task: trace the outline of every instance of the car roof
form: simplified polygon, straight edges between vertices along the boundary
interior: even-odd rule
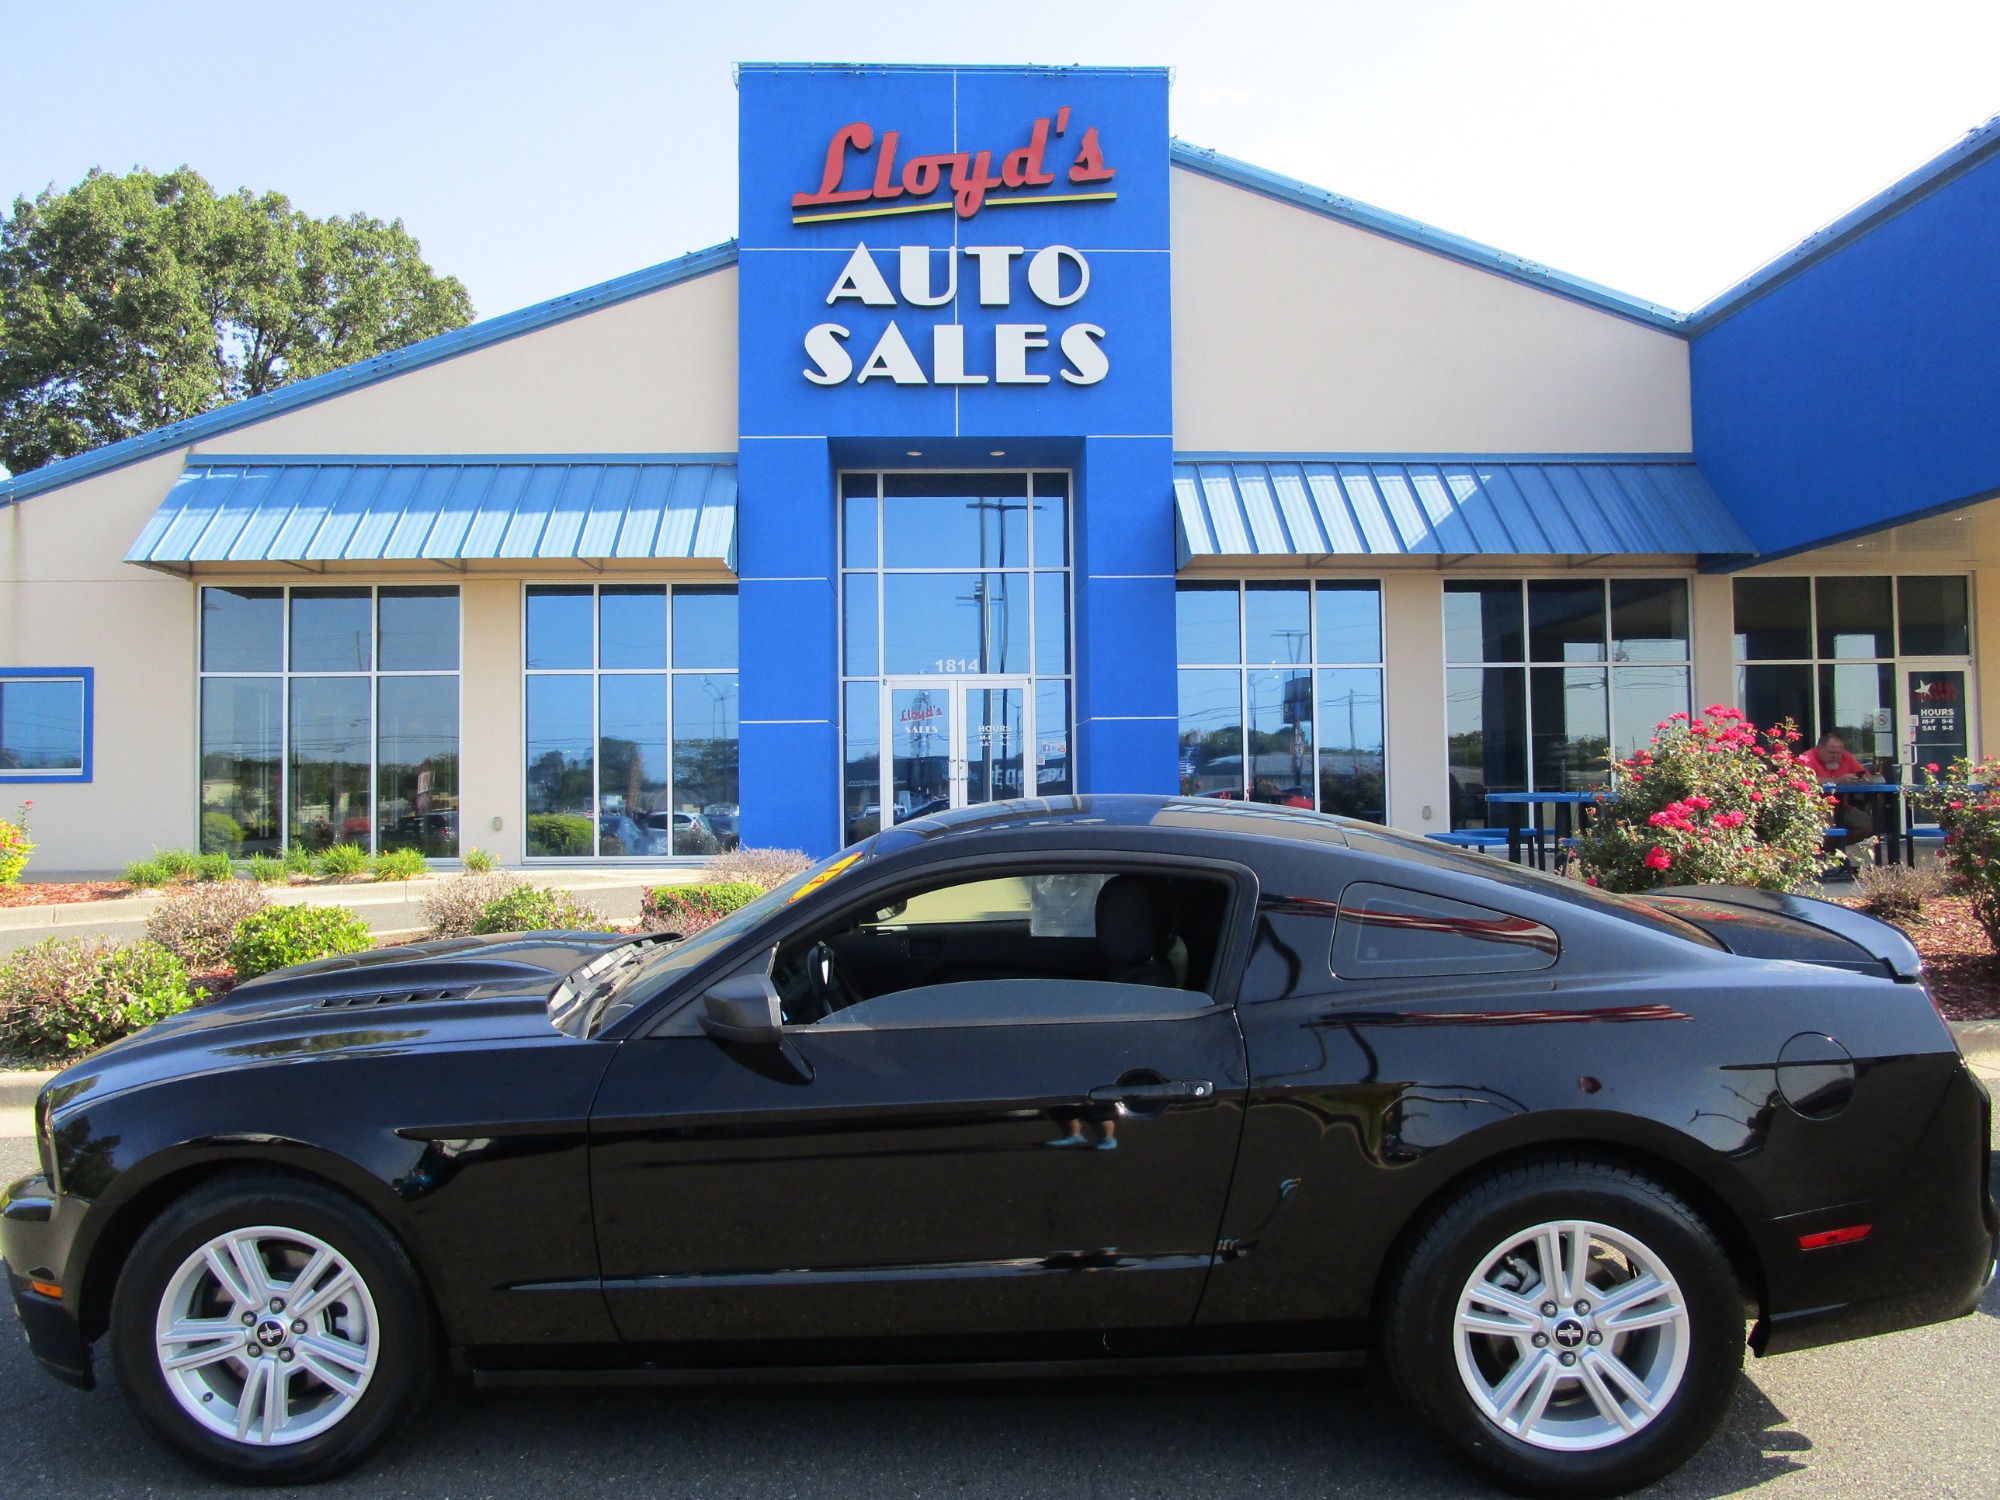
[[[904,822],[878,835],[871,852],[878,856],[995,833],[1093,828],[1109,830],[1155,829],[1269,840],[1289,840],[1321,846],[1346,844],[1345,828],[1352,820],[1285,806],[1210,798],[1129,794],[1096,794],[990,803],[926,815]]]

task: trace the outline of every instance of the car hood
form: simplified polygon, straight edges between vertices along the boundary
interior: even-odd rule
[[[546,1035],[552,1030],[548,1002],[566,975],[618,948],[655,938],[606,933],[540,932],[467,937],[406,945],[301,964],[239,985],[220,1000],[170,1017],[91,1055],[57,1080],[63,1086],[95,1074],[103,1086],[246,1062],[381,1046],[461,1045],[485,1039]]]

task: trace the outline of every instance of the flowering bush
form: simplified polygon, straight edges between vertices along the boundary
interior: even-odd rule
[[[431,938],[455,938],[473,934],[478,921],[489,905],[512,890],[526,884],[520,877],[506,872],[468,870],[458,876],[442,882],[422,900],[421,909]]]
[[[1830,803],[1792,748],[1801,737],[1789,722],[1766,731],[1755,728],[1734,708],[1714,704],[1697,717],[1677,713],[1661,725],[1649,748],[1617,763],[1618,795],[1600,805],[1578,842],[1586,880],[1607,890],[1627,892],[1672,885],[1729,884],[1784,891],[1801,888],[1837,861],[1822,850]]]
[[[734,850],[712,856],[704,864],[701,874],[704,882],[717,883],[750,882],[766,890],[774,889],[811,865],[812,861],[801,850],[754,847],[740,847]]]
[[[23,873],[36,846],[29,837],[28,815],[33,802],[23,802],[14,821],[0,820],[0,886],[16,884]]]
[[[1918,804],[1936,817],[1945,837],[1942,859],[1955,889],[1970,898],[1974,915],[1994,941],[2000,947],[2000,759],[1988,758],[1975,763],[1961,757],[1942,771],[1936,762],[1923,767],[1923,788],[1917,795]]]
[[[31,1057],[55,1059],[93,1049],[186,1008],[192,1003],[187,969],[179,958],[150,940],[123,946],[98,938],[51,938],[15,951],[0,966],[0,1034],[15,1048]]]
[[[226,959],[241,921],[270,904],[264,892],[253,883],[231,880],[187,885],[166,898],[147,921],[147,936],[197,971],[219,967]]]

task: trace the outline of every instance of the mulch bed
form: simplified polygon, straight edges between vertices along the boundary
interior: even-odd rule
[[[131,895],[134,889],[129,883],[119,881],[65,882],[30,881],[0,887],[0,908],[8,908],[53,905],[118,898]]]
[[[1973,916],[1970,900],[1962,897],[1936,897],[1926,901],[1920,917],[1895,923],[1908,934],[1922,955],[1928,985],[1942,1012],[1951,1020],[2000,1020],[2000,955],[1996,955],[1992,941]],[[1841,903],[1858,907],[1859,902],[1849,899]]]

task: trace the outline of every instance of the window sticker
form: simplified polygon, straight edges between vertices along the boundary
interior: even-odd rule
[[[815,891],[855,864],[862,857],[860,851],[844,857],[804,882],[787,900],[787,904],[792,904]]]

